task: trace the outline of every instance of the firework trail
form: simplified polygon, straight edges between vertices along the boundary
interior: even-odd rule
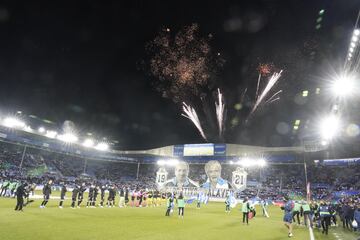
[[[266,104],[270,104],[278,100],[280,100],[280,97],[277,97],[277,98],[270,100],[272,101],[267,101]]]
[[[247,91],[247,89],[246,87],[243,93],[242,92],[240,103],[243,104]]]
[[[275,97],[276,96],[282,92],[282,90],[281,90],[277,92],[270,97],[265,103],[269,103],[274,102],[272,101],[276,99],[274,99]],[[275,98],[278,100],[281,98],[279,97]]]
[[[183,112],[185,112],[181,114],[182,116],[187,118],[191,121],[193,122],[193,123],[196,127],[200,133],[202,137],[206,140],[208,140],[207,139],[201,126],[200,121],[196,112],[194,108],[189,105],[187,105],[184,101],[183,103]]]
[[[224,119],[224,115],[225,105],[223,101],[223,96],[219,88],[218,91],[218,103],[215,101],[216,114],[218,123],[219,133],[219,137],[221,138],[223,134],[224,126],[223,127]]]
[[[268,84],[266,86],[262,92],[259,97],[256,101],[254,107],[253,107],[251,112],[250,115],[254,113],[258,107],[263,101],[264,99],[272,88],[277,82],[281,76],[282,70],[280,72],[276,73],[273,74],[269,80]]]
[[[255,102],[258,98],[258,92],[261,79],[261,72],[260,72],[258,77],[257,86],[255,98]]]

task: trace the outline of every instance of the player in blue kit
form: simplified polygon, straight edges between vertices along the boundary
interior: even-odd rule
[[[283,211],[284,209],[284,215],[283,219],[284,223],[288,230],[288,237],[292,237],[293,236],[292,229],[292,212],[294,207],[294,203],[286,196],[285,198],[284,196],[284,204],[281,208]]]

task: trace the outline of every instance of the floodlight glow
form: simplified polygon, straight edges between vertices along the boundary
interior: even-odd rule
[[[247,168],[250,167],[263,167],[267,165],[267,164],[266,160],[262,158],[258,159],[245,158],[241,159],[241,160],[237,162],[237,164]]]
[[[238,163],[244,167],[250,167],[252,164],[253,166],[253,164],[252,160],[248,158],[245,158],[243,159]]]
[[[355,29],[354,31],[354,35],[357,36],[360,34],[360,30],[359,29]]]
[[[259,159],[257,162],[257,164],[261,167],[263,167],[267,165],[267,161],[266,163],[265,159]]]
[[[349,49],[350,53],[352,53],[354,49],[352,48],[354,47],[350,47]]]
[[[354,80],[352,77],[348,76],[343,76],[334,81],[332,87],[332,91],[338,96],[343,96],[348,95],[352,93],[354,89]]]
[[[168,160],[158,160],[157,163],[159,165],[166,165],[171,166],[175,166],[180,162],[176,159],[170,159]]]
[[[34,131],[33,130],[30,126],[25,126],[23,129],[25,130],[23,131],[30,132],[30,133]]]
[[[352,53],[349,53],[348,57],[349,55],[350,59],[352,57]]]
[[[94,146],[94,141],[91,139],[87,139],[83,142],[83,146],[86,147],[90,147]]]
[[[46,131],[46,132],[45,136],[49,138],[55,138],[57,136],[57,132],[55,131]]]
[[[165,165],[165,161],[163,160],[158,160],[157,163],[159,165]]]
[[[3,124],[5,127],[12,128],[23,128],[25,127],[25,123],[21,121],[18,119],[10,117],[3,119]]]
[[[100,151],[105,151],[109,149],[109,145],[107,143],[101,142],[103,143],[99,143],[95,146],[95,150],[96,149]]]
[[[357,36],[353,36],[351,40],[353,41],[351,42],[357,42],[358,41],[358,37]]]
[[[37,130],[41,133],[45,133],[45,131],[46,131],[44,127],[41,127]]]
[[[173,166],[177,165],[179,161],[176,159],[170,159],[167,161],[167,165]]]
[[[322,140],[321,143],[322,146],[325,146],[329,143],[325,140]]]
[[[322,120],[324,121],[321,122],[320,131],[320,132],[323,138],[326,140],[332,139],[338,132],[340,128],[340,121],[337,116],[332,115]]]
[[[78,137],[73,134],[69,133],[66,133],[62,135],[59,135],[57,138],[62,141],[65,142],[69,143],[73,143],[78,141]]]
[[[356,45],[354,42],[351,42],[350,45],[353,49]]]

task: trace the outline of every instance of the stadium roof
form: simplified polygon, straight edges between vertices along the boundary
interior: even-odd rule
[[[187,160],[194,163],[202,162],[214,159],[224,161],[236,160],[243,157],[263,157],[269,160],[280,161],[292,161],[296,160],[296,155],[303,153],[308,151],[305,146],[285,147],[266,147],[245,145],[233,144],[219,144],[215,143],[195,144],[174,145],[151,149],[143,150],[118,150],[98,151],[94,149],[90,149],[80,145],[64,143],[56,139],[51,139],[41,135],[32,134],[22,131],[0,127],[0,141],[7,142],[24,146],[41,149],[52,152],[58,152],[83,158],[88,159],[112,161],[117,161],[153,163],[160,159],[172,159],[174,158]],[[317,149],[318,152],[323,149]]]

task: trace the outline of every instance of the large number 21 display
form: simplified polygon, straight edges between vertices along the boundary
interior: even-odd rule
[[[232,183],[235,188],[240,190],[244,190],[246,187],[247,177],[247,173],[243,168],[239,167],[232,173]]]

